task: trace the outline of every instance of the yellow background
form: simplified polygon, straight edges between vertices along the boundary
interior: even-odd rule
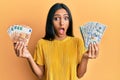
[[[38,80],[34,74],[32,72],[26,59],[16,57],[15,53],[14,52],[12,43],[7,33],[7,29],[10,25],[17,24],[23,24],[31,26],[33,30],[33,31],[29,44],[29,50],[30,50],[32,55],[33,55],[34,49],[37,41],[43,36],[44,36],[45,30],[45,26],[47,14],[49,9],[54,3],[58,2],[62,2],[66,4],[70,9],[72,13],[74,25],[74,32],[75,36],[80,37],[81,37],[79,30],[79,26],[82,25],[87,22],[91,21],[95,21],[100,22],[108,26],[104,34],[100,44],[100,53],[98,58],[94,60],[90,60],[88,66],[87,72],[83,78],[80,79],[83,80],[120,80],[120,30],[120,0],[45,0],[0,0],[0,80]]]

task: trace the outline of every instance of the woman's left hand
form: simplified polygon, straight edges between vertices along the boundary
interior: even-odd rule
[[[90,59],[94,59],[98,56],[99,52],[99,47],[97,43],[90,43],[90,44],[87,51],[86,52],[83,56],[86,58]]]

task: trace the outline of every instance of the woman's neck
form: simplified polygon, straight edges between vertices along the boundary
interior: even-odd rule
[[[55,35],[55,39],[58,40],[63,40],[68,36],[66,35],[59,36]]]

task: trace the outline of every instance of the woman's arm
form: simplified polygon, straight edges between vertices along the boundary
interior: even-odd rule
[[[98,44],[94,43],[95,44],[90,44],[88,50],[89,51],[86,51],[82,57],[80,64],[78,64],[77,70],[77,74],[78,78],[80,78],[84,75],[87,70],[87,64],[89,59],[94,59],[98,56],[99,50]]]
[[[29,56],[27,59],[32,70],[35,75],[40,79],[42,79],[42,78],[44,74],[44,66],[40,65],[37,65],[34,61],[32,57],[33,56]]]
[[[40,66],[35,63],[32,56],[31,55],[24,43],[25,42],[19,41],[21,42],[17,42],[14,46],[14,49],[17,56],[19,57],[26,58],[28,61],[32,70],[39,79],[41,79],[44,73],[44,66]]]
[[[78,78],[80,78],[84,75],[87,70],[87,68],[88,58],[87,58],[83,56],[81,60],[80,64],[78,64],[77,70],[77,74]]]

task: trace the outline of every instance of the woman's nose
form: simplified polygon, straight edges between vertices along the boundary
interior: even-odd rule
[[[65,22],[63,18],[60,20],[60,25],[63,26]]]

